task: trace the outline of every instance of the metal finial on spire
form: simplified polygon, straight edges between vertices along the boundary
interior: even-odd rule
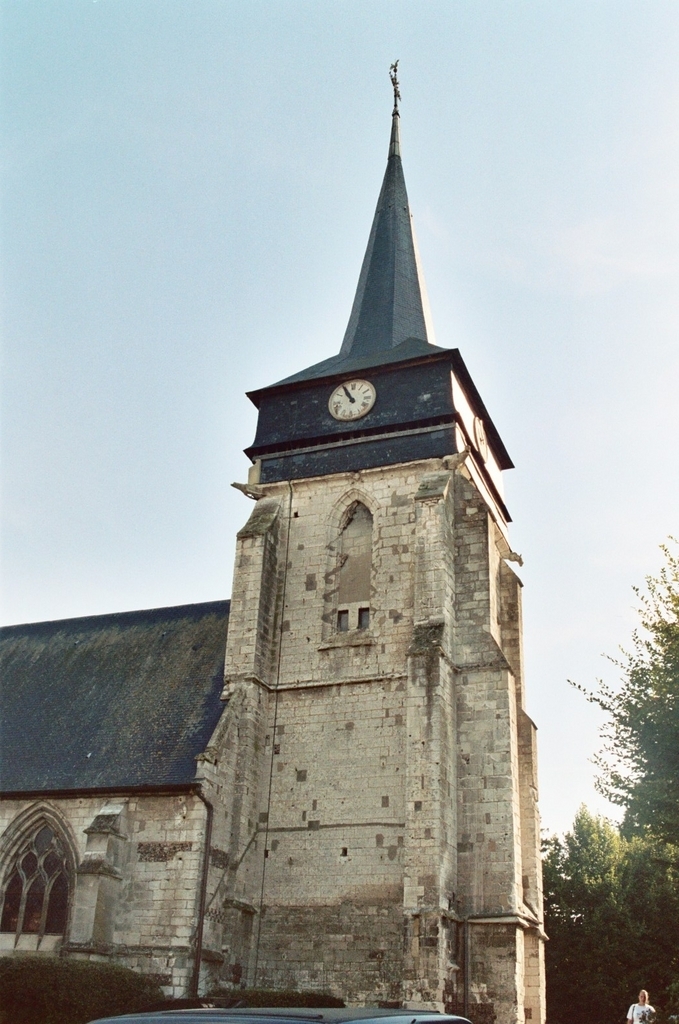
[[[397,78],[399,60],[396,60],[390,67],[389,74],[393,89],[394,95],[394,102],[393,115],[398,115],[398,103],[401,99],[401,93],[400,95],[398,76]]]

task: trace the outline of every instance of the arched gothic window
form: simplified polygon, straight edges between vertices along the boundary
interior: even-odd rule
[[[372,534],[373,518],[367,507],[358,501],[352,509],[340,537],[339,552],[340,560],[337,613],[337,631],[342,632],[357,629],[367,629],[370,624],[371,573],[372,561]]]
[[[27,841],[22,845],[5,878],[2,895],[2,911],[0,919],[0,932],[14,933],[18,937],[23,934],[35,934],[40,937],[46,934],[64,935],[67,925],[69,893],[69,871],[65,845],[53,827],[43,821],[34,826]]]

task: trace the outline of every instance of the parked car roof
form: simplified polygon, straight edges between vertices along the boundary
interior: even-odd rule
[[[224,1024],[230,1019],[236,1018],[243,1023],[261,1024],[268,1019],[278,1024],[294,1024],[300,1020],[326,1022],[330,1024],[346,1024],[353,1021],[360,1021],[364,1024],[374,1020],[382,1024],[425,1024],[429,1019],[438,1024],[470,1024],[466,1018],[453,1015],[442,1014],[437,1011],[380,1009],[367,1007],[363,1008],[322,1009],[312,1008],[212,1008],[164,1010],[103,1018],[90,1022],[90,1024],[179,1024]]]

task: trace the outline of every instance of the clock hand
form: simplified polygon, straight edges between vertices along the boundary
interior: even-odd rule
[[[351,395],[347,388],[343,384],[343,390],[345,394],[349,400],[352,404],[355,404],[356,399]]]

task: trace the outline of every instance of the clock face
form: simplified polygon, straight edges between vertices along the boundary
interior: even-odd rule
[[[359,419],[368,413],[373,407],[376,397],[376,391],[373,385],[365,380],[358,379],[344,382],[336,387],[330,397],[328,404],[329,411],[334,418],[341,421],[351,421]]]

